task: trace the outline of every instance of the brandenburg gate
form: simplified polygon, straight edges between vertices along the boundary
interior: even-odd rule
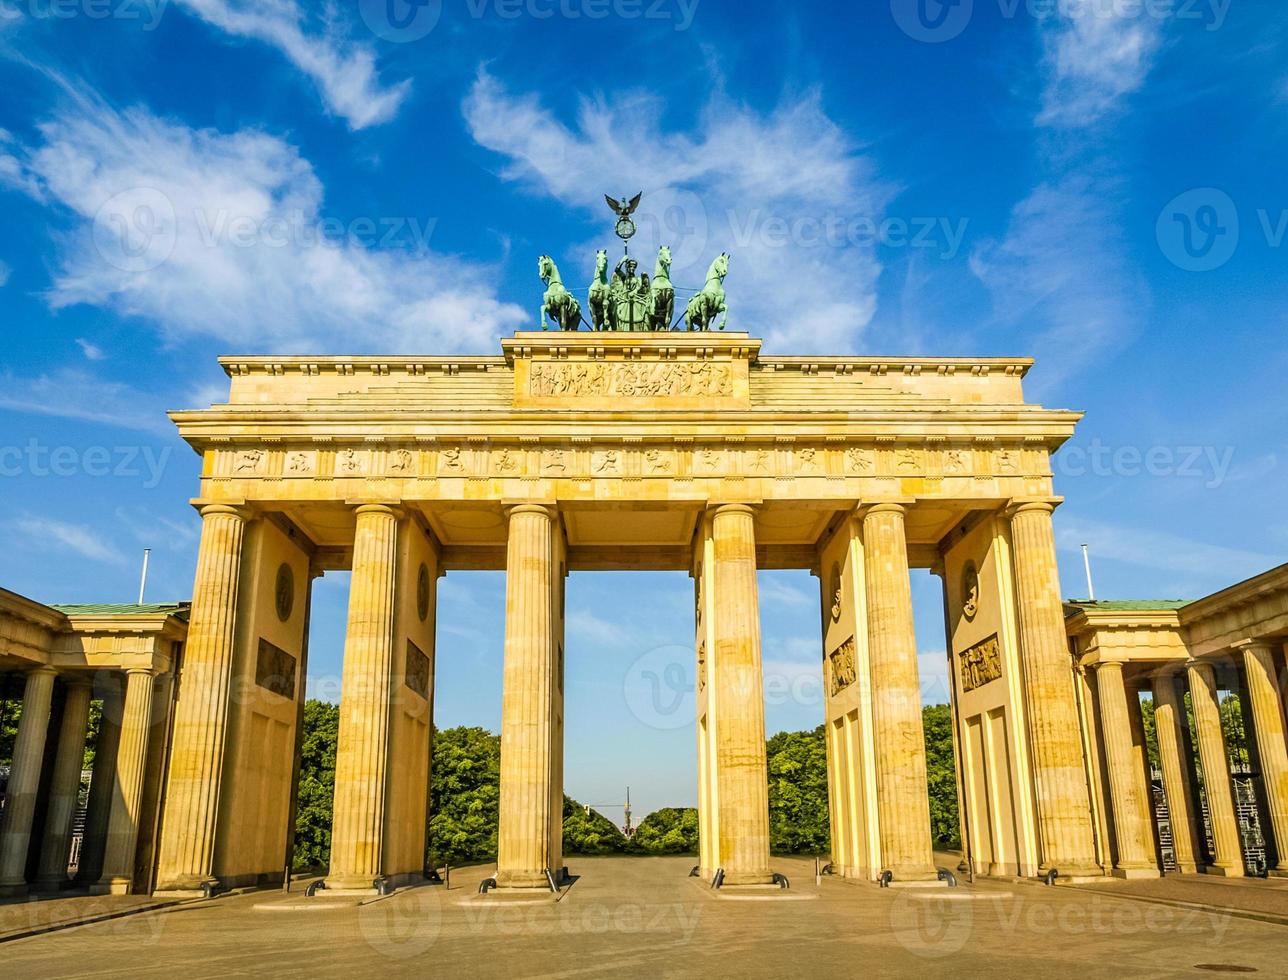
[[[833,858],[837,875],[896,883],[935,882],[909,569],[930,568],[944,579],[962,799],[986,801],[989,826],[973,856],[987,874],[1035,876],[1057,868],[1062,879],[1100,874],[1055,558],[1051,454],[1071,435],[1080,415],[1026,404],[1021,388],[1029,360],[761,356],[761,341],[741,332],[522,332],[502,341],[500,356],[223,358],[232,385],[228,403],[171,416],[203,461],[198,506],[203,524],[187,644],[178,684],[156,880],[159,892],[234,887],[280,879],[289,839],[305,674],[311,580],[328,570],[352,569],[344,661],[329,890],[347,892],[393,887],[423,875],[432,738],[437,580],[457,569],[506,570],[498,888],[548,887],[563,875],[564,583],[569,570],[685,569],[694,580],[700,873],[728,888],[771,883],[757,568],[809,568],[819,577]]]

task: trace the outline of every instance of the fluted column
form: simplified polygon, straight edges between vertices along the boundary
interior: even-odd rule
[[[1251,704],[1253,723],[1277,857],[1277,866],[1271,871],[1288,876],[1288,744],[1285,740],[1284,715],[1272,649],[1268,643],[1252,643],[1243,647],[1248,693]]]
[[[1177,676],[1172,673],[1161,673],[1154,678],[1152,689],[1155,707],[1155,726],[1177,867],[1181,873],[1194,873],[1202,861],[1204,849],[1199,833],[1199,810],[1195,804],[1190,777],[1190,763],[1185,741],[1188,731],[1188,721],[1177,687]]]
[[[872,707],[879,829],[883,869],[891,871],[895,881],[932,880],[938,875],[934,866],[930,825],[924,737],[905,528],[905,508],[896,504],[879,504],[868,509],[862,518],[869,663],[873,694]]]
[[[1195,661],[1188,665],[1189,683],[1205,792],[1215,848],[1212,864],[1205,869],[1208,873],[1240,878],[1245,873],[1237,817],[1234,808],[1228,759],[1221,722],[1215,671],[1211,664]]]
[[[158,891],[193,890],[206,883],[216,885],[213,858],[223,772],[246,513],[225,505],[208,505],[201,510],[203,522],[190,619],[175,715],[158,878]]]
[[[1023,666],[1031,759],[1034,771],[1043,870],[1057,869],[1064,877],[1100,876],[1103,870],[1097,865],[1088,784],[1074,694],[1069,650],[1064,624],[1050,502],[1034,502],[1017,505],[1009,511],[1010,518],[1021,658]]]
[[[26,888],[26,868],[51,707],[53,687],[56,671],[48,667],[41,667],[28,673],[24,689],[23,708],[14,747],[10,775],[5,796],[4,818],[0,822],[0,894],[23,892]]]
[[[384,846],[392,665],[394,661],[395,569],[399,512],[385,505],[365,505],[358,508],[342,680],[339,737],[336,764],[333,827],[328,889],[369,889],[382,874]]]
[[[47,807],[44,831],[37,873],[37,884],[46,889],[56,889],[66,885],[73,822],[79,799],[80,781],[83,767],[92,689],[88,681],[79,679],[68,685],[59,735]]]
[[[500,793],[497,880],[500,887],[545,887],[545,870],[551,867],[552,799],[553,776],[552,733],[557,647],[554,632],[554,552],[555,514],[551,508],[537,505],[519,505],[510,510],[507,551],[506,612],[503,676]]]
[[[132,891],[136,848],[140,827],[144,779],[151,726],[154,676],[149,668],[135,668],[126,671],[126,685],[116,761],[116,791],[113,796],[107,831],[102,874],[94,890],[101,893],[128,894]]]
[[[115,773],[116,757],[119,744],[121,716],[123,705],[120,691],[113,689],[104,694],[91,777],[85,825],[76,880],[79,885],[95,885],[101,876],[106,846],[106,841],[116,778]]]
[[[710,675],[719,709],[715,732],[719,851],[726,885],[771,883],[766,749],[765,745],[763,679],[753,509],[747,505],[736,504],[717,507],[712,520],[713,566],[712,570],[714,646]]]
[[[1144,774],[1138,767],[1132,741],[1132,727],[1123,675],[1123,663],[1106,661],[1097,665],[1096,674],[1101,720],[1101,732],[1107,759],[1117,858],[1114,871],[1121,877],[1157,876],[1153,852],[1153,838],[1144,783]]]

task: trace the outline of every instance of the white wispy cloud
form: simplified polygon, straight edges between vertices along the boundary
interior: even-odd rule
[[[1046,75],[1039,124],[1062,127],[1084,127],[1100,121],[1118,110],[1125,99],[1143,86],[1162,43],[1163,20],[1146,12],[1141,6],[1085,3],[1066,6],[1064,12],[1043,21],[1044,70]]]
[[[1113,181],[1103,177],[1098,183],[1078,171],[1040,184],[1012,210],[1008,229],[1001,240],[982,241],[971,256],[970,269],[991,291],[998,320],[1008,329],[1024,331],[1023,344],[1040,360],[1042,383],[1048,387],[1097,359],[1109,343],[1133,332],[1150,299],[1142,277],[1132,272],[1123,257],[1125,249],[1115,212]]]
[[[315,83],[327,107],[356,130],[393,119],[410,90],[410,79],[389,86],[383,85],[376,70],[374,47],[346,38],[341,21],[331,17],[320,23],[316,14],[310,22],[309,10],[295,0],[173,0],[179,7],[187,10],[214,27],[234,37],[256,40],[274,47]]]
[[[106,542],[100,529],[48,518],[32,517],[20,517],[11,522],[13,529],[29,544],[71,552],[89,560],[116,565],[124,564],[123,556]]]
[[[876,308],[876,283],[881,267],[870,244],[841,232],[829,236],[823,225],[868,217],[876,221],[894,193],[856,143],[826,115],[818,90],[786,98],[775,111],[761,114],[717,92],[702,109],[695,127],[689,132],[665,131],[659,121],[668,115],[666,103],[653,93],[631,92],[581,101],[574,125],[565,124],[533,93],[514,94],[484,69],[462,106],[473,139],[508,159],[501,175],[564,203],[602,216],[604,190],[617,194],[646,191],[632,248],[649,272],[656,247],[670,244],[674,258],[672,277],[678,288],[701,288],[709,261],[722,250],[733,253],[729,280],[730,328],[758,332],[773,351],[853,351]],[[567,282],[589,281],[594,247],[587,243],[562,271]],[[677,316],[688,293],[677,294]]]
[[[1228,581],[1238,581],[1282,563],[1282,556],[1205,542],[1166,532],[1066,516],[1057,522],[1057,543],[1062,550],[1076,553],[1085,542],[1097,560],[1115,561],[1145,568],[1174,572],[1186,580],[1196,578],[1218,578]]]
[[[7,284],[11,274],[11,268],[4,262],[0,260],[0,288]]]
[[[17,375],[11,371],[0,371],[0,408],[23,413],[87,421],[155,434],[173,434],[173,427],[165,415],[165,407],[155,396],[123,383],[106,380],[83,370],[66,368],[58,371],[32,376]]]
[[[60,261],[47,301],[56,309],[83,302],[155,322],[171,338],[207,336],[254,350],[305,352],[324,349],[359,352],[483,350],[526,319],[523,310],[496,298],[494,269],[430,250],[421,232],[433,226],[387,215],[350,216],[348,226],[323,212],[323,185],[295,147],[262,131],[193,129],[138,108],[120,112],[95,100],[77,95],[50,120],[39,126],[40,141],[11,155],[17,170],[0,168],[0,181],[65,210],[73,217],[73,230],[59,239]],[[401,228],[411,239],[404,248],[380,247],[380,239]]]
[[[1146,13],[1102,4],[1071,4],[1039,22],[1044,55],[1038,69],[1042,89],[1041,106],[1035,120],[1042,177],[1030,193],[1013,208],[1007,230],[1000,239],[981,242],[971,257],[971,271],[989,288],[1001,325],[1028,330],[1027,342],[1042,361],[1042,383],[1049,387],[1097,359],[1113,343],[1132,335],[1151,301],[1143,277],[1132,270],[1122,233],[1120,175],[1111,155],[1101,151],[1107,132],[1127,108],[1129,97],[1144,86],[1163,41],[1163,21]]]
[[[84,338],[76,338],[76,343],[80,348],[86,359],[92,361],[99,361],[105,359],[107,355],[99,346]]]

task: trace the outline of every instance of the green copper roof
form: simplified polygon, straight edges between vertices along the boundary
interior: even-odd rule
[[[188,603],[147,603],[143,604],[125,603],[105,603],[101,604],[55,604],[50,607],[68,616],[126,616],[135,615],[142,616],[164,614],[175,615],[182,619],[186,619],[190,608]]]
[[[1166,599],[1168,600],[1066,600],[1066,605],[1073,612],[1084,610],[1088,611],[1127,612],[1134,611],[1143,612],[1176,610],[1188,605],[1195,600]]]

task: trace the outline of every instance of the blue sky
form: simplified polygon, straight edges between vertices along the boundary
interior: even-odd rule
[[[0,527],[6,554],[1,585],[49,602],[131,599],[142,548],[154,549],[150,598],[188,596],[199,526],[189,506],[199,468],[162,413],[221,399],[220,353],[496,351],[496,338],[532,321],[540,294],[533,258],[548,251],[573,283],[589,279],[594,247],[612,243],[601,194],[645,192],[638,251],[672,244],[677,284],[694,285],[715,251],[731,250],[731,324],[764,337],[767,352],[1036,356],[1030,399],[1088,412],[1077,437],[1057,461],[1062,578],[1069,596],[1085,593],[1077,545],[1090,543],[1101,596],[1196,597],[1284,561],[1285,371],[1288,100],[1287,11],[1275,0],[981,0],[763,5],[712,0],[365,0],[336,4],[273,0],[0,0]],[[630,781],[640,809],[694,800],[693,734],[665,667],[691,662],[691,584],[683,574],[574,574],[569,587],[568,791],[590,802],[616,801]],[[502,579],[483,573],[449,576],[442,585],[437,722],[498,725]],[[819,719],[816,583],[805,573],[762,574],[768,729],[812,727]],[[312,671],[316,691],[335,689],[347,583],[341,574],[318,585]],[[942,622],[936,581],[920,573],[914,580],[927,700],[942,700]]]

